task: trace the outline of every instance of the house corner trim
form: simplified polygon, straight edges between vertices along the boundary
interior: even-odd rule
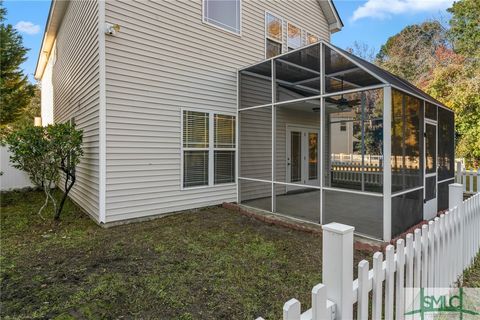
[[[99,50],[99,223],[106,223],[106,65],[105,42],[105,34],[104,30],[105,22],[105,1],[99,0],[98,7],[98,14]]]

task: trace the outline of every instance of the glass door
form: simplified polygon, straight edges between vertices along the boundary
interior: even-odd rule
[[[306,144],[307,142],[307,146],[308,154],[307,161],[308,171],[306,175],[306,184],[310,185],[319,186],[319,143],[319,130],[308,130],[305,135],[307,139]]]
[[[437,138],[437,126],[435,122],[427,122],[426,119],[425,126],[425,165],[424,169],[425,174],[424,193],[424,219],[431,219],[436,216],[437,212]]]
[[[319,186],[319,130],[297,127],[287,127],[287,146],[286,150],[287,170],[287,182],[302,185],[310,185]],[[302,186],[287,186],[287,191],[297,190],[302,189]]]

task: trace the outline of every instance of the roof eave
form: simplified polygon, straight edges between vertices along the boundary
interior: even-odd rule
[[[47,63],[59,29],[69,2],[68,0],[52,0],[47,21],[45,28],[41,46],[34,75],[35,79],[40,80],[42,77]]]
[[[323,12],[328,24],[329,30],[332,33],[338,32],[342,29],[344,25],[332,0],[318,0],[320,6]]]
[[[337,22],[333,23],[329,25],[329,30],[331,33],[335,33],[341,30],[343,26],[343,25]]]

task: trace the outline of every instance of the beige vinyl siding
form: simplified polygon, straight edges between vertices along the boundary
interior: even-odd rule
[[[236,69],[265,59],[265,41],[264,18],[266,9],[329,41],[327,24],[317,1],[242,1],[242,35],[238,36],[202,22],[202,3],[198,0],[167,1],[153,2],[127,0],[106,2],[106,22],[120,24],[120,32],[115,36],[106,36],[106,130],[107,135],[106,222],[159,214],[236,200],[236,186],[232,184],[181,190],[181,153],[180,149],[181,123],[181,109],[236,114]]]
[[[77,180],[70,194],[71,198],[98,221],[99,205],[98,177],[99,167],[99,71],[98,12],[98,1],[70,1],[56,40],[56,59],[53,69],[52,81],[53,85],[54,123],[68,122],[74,116],[77,127],[83,130],[84,150],[84,155],[77,169]],[[63,182],[59,186],[63,188]]]

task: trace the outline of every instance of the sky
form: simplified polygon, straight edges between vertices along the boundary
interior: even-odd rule
[[[434,18],[449,19],[445,9],[451,6],[453,0],[333,0],[344,23],[344,28],[332,36],[331,42],[343,48],[351,47],[355,41],[367,45],[377,53],[381,46],[391,36],[397,33],[408,25]],[[50,5],[50,1],[42,0],[31,1],[19,0],[5,0],[4,5],[7,9],[7,22],[13,25],[23,36],[24,45],[30,49],[27,60],[22,66],[31,81],[35,81],[33,76],[41,44]]]

